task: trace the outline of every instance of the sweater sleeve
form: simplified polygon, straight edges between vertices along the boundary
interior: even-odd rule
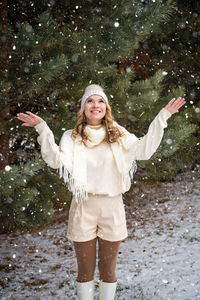
[[[140,138],[134,143],[135,149],[135,159],[138,160],[146,160],[150,159],[153,154],[155,153],[161,142],[164,132],[164,128],[168,127],[167,126],[167,122],[168,118],[172,115],[167,109],[163,108],[154,119],[150,125],[148,129],[148,131],[146,135],[141,138]]]
[[[45,121],[42,121],[34,127],[38,133],[39,135],[37,138],[37,140],[41,147],[41,153],[42,157],[49,167],[56,169],[59,168],[60,164],[60,150],[59,146],[55,143],[55,141],[53,133]]]

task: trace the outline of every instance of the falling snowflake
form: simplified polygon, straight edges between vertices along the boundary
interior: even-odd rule
[[[169,144],[173,143],[172,142],[172,140],[171,139],[167,139],[166,143]]]
[[[195,112],[198,113],[200,112],[200,108],[196,107],[198,108],[195,108]]]
[[[5,171],[10,171],[11,169],[11,168],[8,164],[5,168]]]

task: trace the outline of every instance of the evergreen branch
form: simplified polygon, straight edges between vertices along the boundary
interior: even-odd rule
[[[15,165],[12,165],[10,170],[9,171],[3,170],[0,171],[0,191],[2,195],[6,194],[10,189],[10,192],[14,190],[16,188],[20,186],[21,187],[25,187],[29,178],[36,174],[42,169],[45,164],[42,160],[41,161],[40,155],[37,154],[34,158],[34,159],[29,161],[24,164],[22,163],[21,162],[19,166]]]
[[[46,104],[41,104],[37,102],[30,101],[29,99],[25,100],[20,101],[20,104],[25,104],[24,108],[30,106],[28,105],[33,105],[38,107],[47,109],[49,111],[57,111],[57,108],[48,106],[48,104],[44,103]],[[18,104],[19,102],[11,100],[12,101],[10,101],[7,103],[11,102],[12,106],[14,104]],[[13,117],[9,118],[12,119],[17,118],[15,117],[11,118]]]

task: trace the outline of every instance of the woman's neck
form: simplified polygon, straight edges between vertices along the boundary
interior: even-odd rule
[[[86,125],[92,128],[99,128],[103,125],[101,123],[97,125],[94,125],[88,124]]]
[[[92,119],[88,119],[87,117],[87,125],[93,126],[97,126],[102,124],[102,119],[97,120],[93,119],[95,120]]]

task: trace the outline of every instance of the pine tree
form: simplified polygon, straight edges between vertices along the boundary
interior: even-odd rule
[[[16,19],[6,23],[1,27],[2,31],[1,48],[5,50],[1,56],[7,58],[3,72],[6,76],[1,80],[1,105],[2,109],[1,122],[1,135],[3,143],[1,161],[1,196],[0,209],[2,217],[1,227],[2,231],[26,228],[30,228],[34,223],[41,224],[49,221],[52,217],[55,203],[66,205],[70,200],[70,196],[66,192],[66,188],[59,180],[55,170],[50,170],[38,156],[39,147],[36,143],[36,131],[21,126],[15,116],[19,112],[31,111],[38,114],[44,118],[54,133],[57,144],[63,131],[74,126],[80,98],[84,88],[91,83],[97,83],[103,86],[113,109],[113,114],[117,121],[138,136],[145,134],[150,123],[158,112],[172,97],[184,94],[184,87],[176,88],[173,92],[163,96],[162,93],[165,74],[164,70],[159,70],[152,76],[144,80],[138,80],[132,66],[124,67],[133,57],[142,42],[151,36],[153,32],[157,30],[162,22],[166,22],[173,11],[173,6],[170,1],[161,2],[115,1],[109,2],[83,1],[67,3],[63,1],[58,4],[48,4],[48,10],[37,15],[38,9],[35,4],[34,17],[29,20]],[[195,130],[193,126],[188,126],[187,130],[177,136],[177,127],[181,130],[180,124],[184,121],[181,116],[175,121],[170,121],[170,128],[166,133],[162,146],[152,161],[147,176],[154,175],[155,169],[152,162],[174,155],[183,141]],[[164,162],[166,175],[171,171],[167,163]],[[169,142],[173,135],[177,138],[172,147]],[[46,2],[42,1],[41,6],[45,8]],[[19,6],[24,2],[18,1]],[[141,168],[145,165],[140,162]],[[161,168],[163,163],[159,161]]]
[[[176,8],[173,13],[173,17],[160,25],[157,31],[152,34],[151,37],[141,43],[141,46],[135,54],[139,59],[140,64],[138,65],[135,58],[133,61],[135,66],[137,66],[137,79],[143,79],[153,75],[160,68],[164,69],[167,74],[163,82],[164,88],[162,94],[166,94],[181,86],[185,86],[185,96],[187,103],[184,109],[175,120],[179,132],[172,132],[168,130],[165,136],[169,133],[171,144],[175,151],[172,151],[171,156],[167,151],[165,160],[166,167],[164,168],[166,175],[164,175],[161,169],[164,164],[154,162],[156,169],[162,178],[172,178],[178,171],[182,171],[198,163],[200,158],[199,139],[199,116],[200,112],[199,91],[199,84],[200,80],[198,66],[199,47],[198,38],[198,30],[199,24],[198,13],[200,6],[198,1],[178,1],[174,1]],[[179,136],[187,133],[180,145]],[[144,165],[147,169],[151,168],[149,161]],[[157,171],[153,177],[157,179]],[[169,177],[169,171],[171,168],[171,174]],[[162,146],[159,150],[163,151]],[[193,134],[188,133],[193,131]]]

